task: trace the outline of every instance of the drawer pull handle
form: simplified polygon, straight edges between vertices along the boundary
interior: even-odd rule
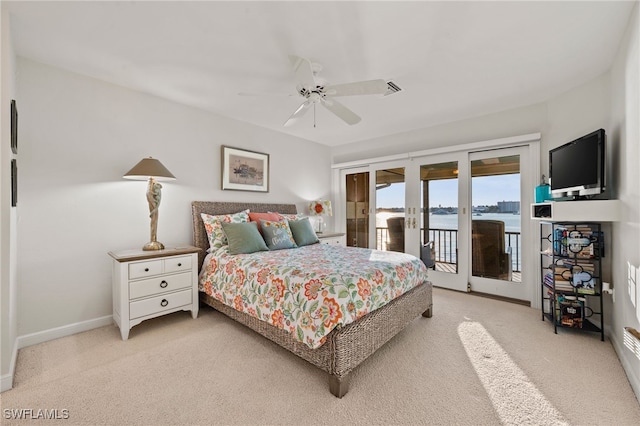
[[[145,268],[144,270],[145,272],[149,272],[149,268]]]
[[[182,263],[178,263],[178,267],[181,267],[182,265]]]
[[[168,285],[167,281],[163,280],[162,282],[161,280],[160,287],[162,288],[166,288]]]
[[[167,306],[169,302],[165,299],[164,298],[161,302],[161,306],[164,307],[166,307]]]

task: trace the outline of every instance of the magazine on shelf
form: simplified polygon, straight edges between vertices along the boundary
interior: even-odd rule
[[[595,280],[592,276],[592,274],[587,271],[581,271],[573,274],[573,279],[572,284],[576,289],[578,293],[585,294],[595,294]]]
[[[585,258],[604,257],[604,233],[600,231],[594,231],[590,226],[577,226],[574,228],[560,227],[556,227],[553,232],[553,254],[560,256],[567,256],[581,258]]]
[[[558,320],[561,325],[574,328],[582,328],[584,317],[584,302],[567,298],[559,298],[558,301],[560,314]]]

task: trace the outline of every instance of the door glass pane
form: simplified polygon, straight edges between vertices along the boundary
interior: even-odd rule
[[[520,155],[512,155],[471,161],[472,221],[472,276],[511,281],[521,281],[520,261],[521,245],[520,233],[521,227],[520,215],[521,211],[520,198]]]
[[[382,250],[404,252],[405,212],[405,168],[390,168],[376,171],[376,248]]]
[[[420,166],[422,219],[421,228],[421,245],[431,242],[431,255],[435,263],[435,270],[451,273],[458,273],[457,255],[458,239],[458,163],[454,161],[442,163],[425,165]]]
[[[368,248],[369,222],[368,216],[369,204],[369,172],[364,172],[346,175],[346,206],[347,210],[346,215],[346,231],[346,246]]]

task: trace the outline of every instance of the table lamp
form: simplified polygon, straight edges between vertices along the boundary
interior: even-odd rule
[[[316,201],[312,201],[309,205],[310,215],[318,216],[316,233],[322,233],[324,229],[323,215],[332,216],[332,212],[331,201],[327,200],[318,200]]]
[[[124,175],[123,178],[134,180],[149,180],[146,196],[149,205],[150,217],[151,221],[150,228],[150,241],[143,246],[143,250],[147,251],[164,249],[164,245],[157,241],[157,233],[158,211],[161,199],[161,186],[157,181],[175,180],[175,176],[158,160],[150,157],[143,159]]]

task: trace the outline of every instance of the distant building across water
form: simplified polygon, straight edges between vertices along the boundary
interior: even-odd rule
[[[497,205],[473,206],[471,211],[474,213],[495,213],[520,214],[520,201],[498,201]],[[437,207],[431,207],[428,212],[433,215],[455,215],[459,212],[457,207],[444,207],[440,205]],[[378,207],[376,210],[377,213],[383,212],[390,213],[404,213],[404,207]]]
[[[499,201],[498,203],[497,201],[498,208],[498,212],[501,213],[514,213],[516,214],[520,212],[520,202],[518,201]]]

